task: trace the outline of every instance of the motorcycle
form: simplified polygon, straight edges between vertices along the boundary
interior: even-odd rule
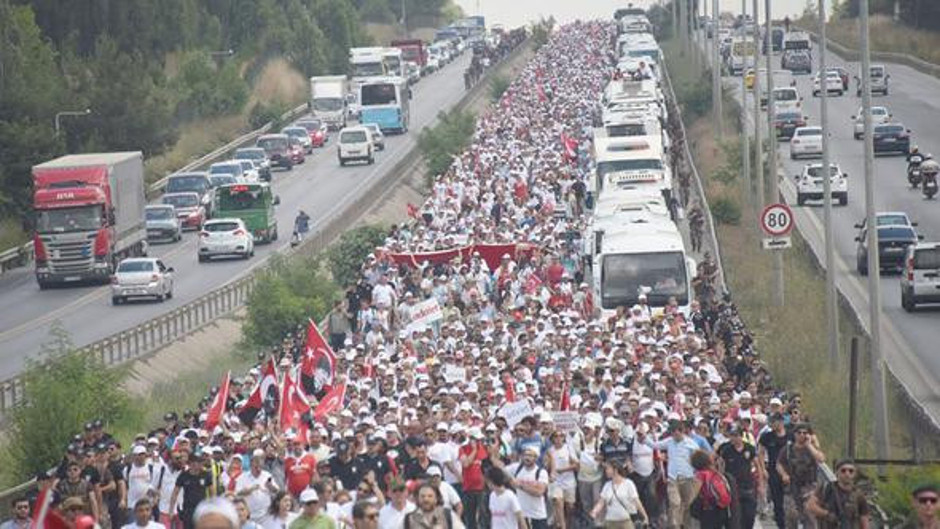
[[[922,178],[922,173],[921,169],[920,164],[911,163],[908,168],[908,180],[912,188],[917,188],[921,184]]]
[[[925,174],[923,183],[922,190],[924,197],[929,200],[934,198],[938,191],[938,186],[937,177],[936,173],[930,173],[926,175]]]

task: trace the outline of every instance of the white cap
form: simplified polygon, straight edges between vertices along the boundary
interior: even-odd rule
[[[436,465],[432,465],[428,470],[427,472],[428,476],[442,476],[442,473],[440,469]]]
[[[146,454],[147,452],[146,448],[142,445],[135,445],[132,449],[132,453],[133,455]]]
[[[308,488],[301,492],[299,498],[301,503],[315,502],[319,500],[317,492],[314,489]]]

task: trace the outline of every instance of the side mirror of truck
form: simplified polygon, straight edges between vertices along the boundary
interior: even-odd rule
[[[176,271],[175,270],[173,267],[168,267],[166,270],[166,272],[172,273]]]
[[[847,172],[846,172],[844,173],[843,174],[843,178],[846,178],[846,180],[849,176]]]
[[[279,195],[275,195],[272,202],[273,205],[279,205],[281,202]]]

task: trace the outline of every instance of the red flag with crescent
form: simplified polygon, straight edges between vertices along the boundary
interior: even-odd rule
[[[314,410],[314,419],[318,421],[322,421],[329,415],[342,408],[344,402],[346,386],[345,384],[339,384],[328,392],[319,403]]]

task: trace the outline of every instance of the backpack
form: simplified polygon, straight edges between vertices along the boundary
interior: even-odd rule
[[[694,500],[691,507],[691,513],[696,519],[700,518],[703,512],[708,511],[729,509],[732,503],[732,491],[731,486],[727,478],[722,474],[716,471],[710,471],[705,474],[705,480],[702,485],[698,494]]]

